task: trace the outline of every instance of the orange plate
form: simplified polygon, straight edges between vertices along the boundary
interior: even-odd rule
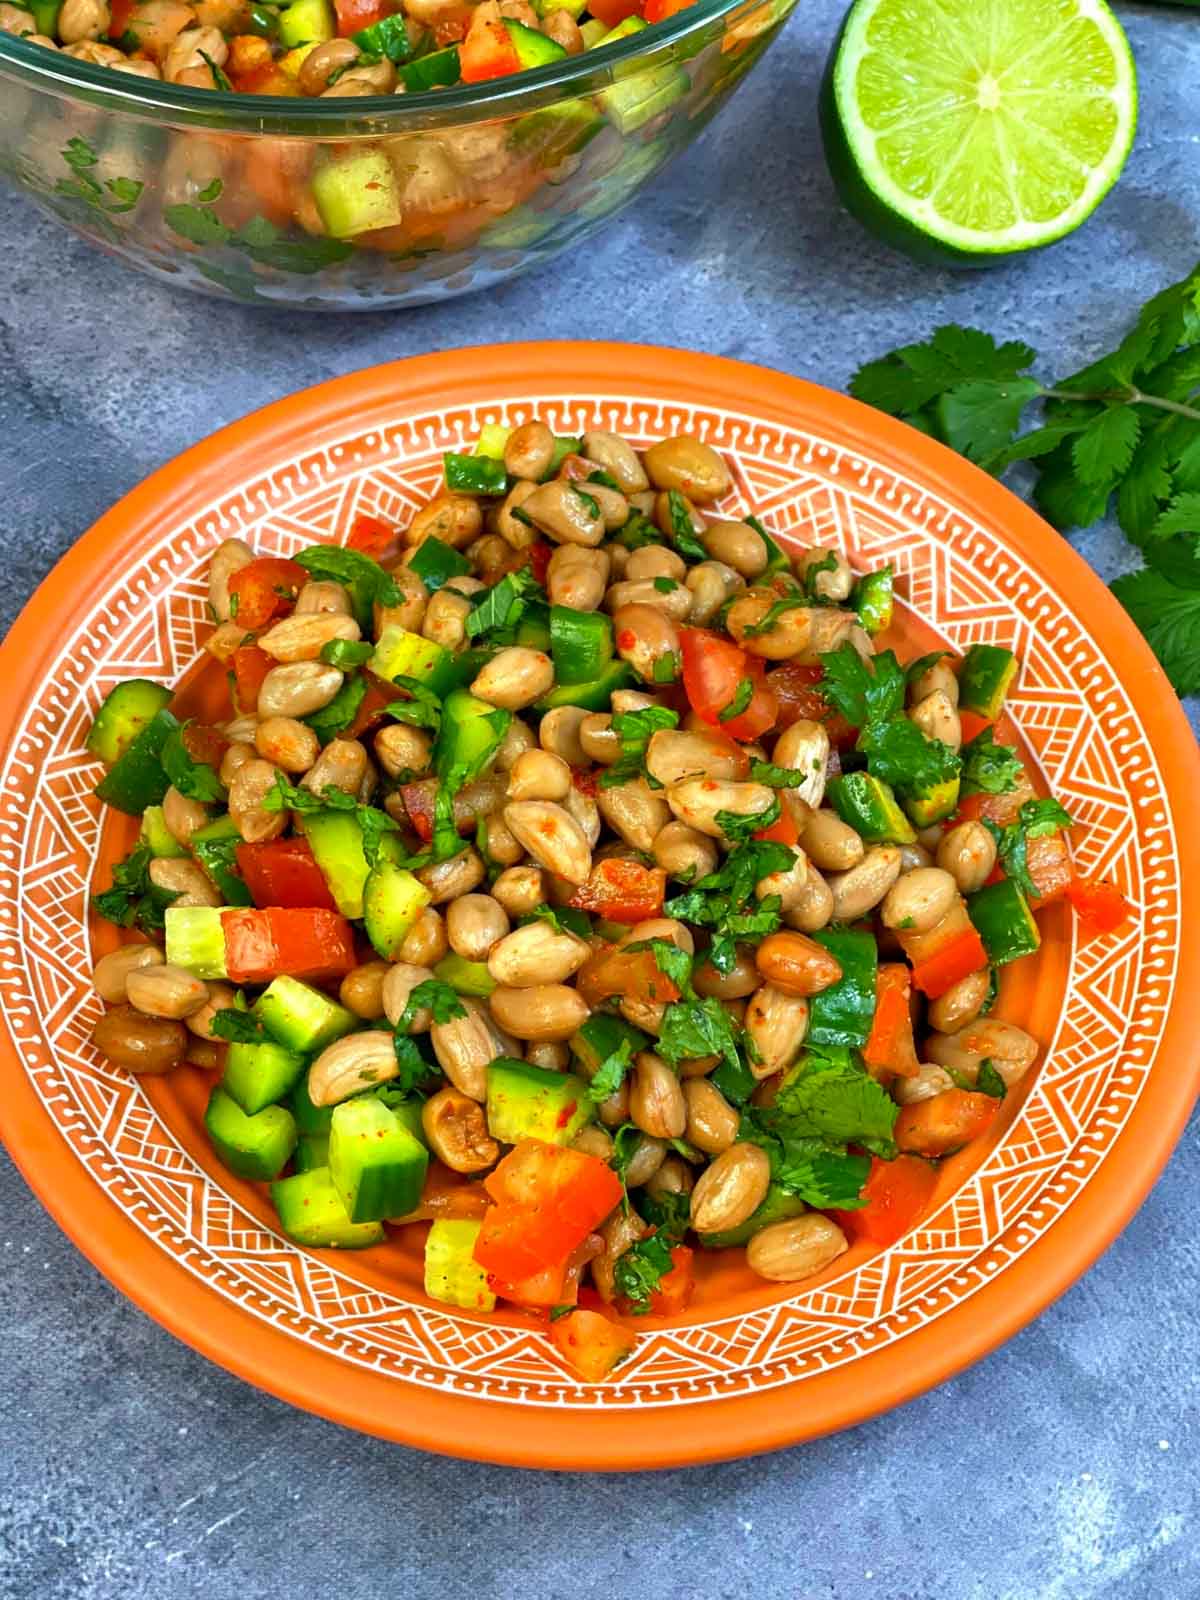
[[[668,350],[603,344],[544,344],[449,352],[355,374],[282,401],[190,450],[117,505],[62,561],[32,600],[3,648],[5,758],[0,796],[0,982],[9,1037],[0,1131],[41,1199],[90,1259],[142,1308],[209,1357],[280,1396],[347,1425],[436,1451],[529,1466],[597,1469],[687,1464],[773,1448],[858,1422],[917,1394],[991,1350],[1061,1293],[1117,1234],[1165,1162],[1198,1088],[1200,940],[1181,908],[1200,894],[1197,836],[1185,823],[1200,787],[1198,752],[1172,692],[1128,618],[1070,547],[998,484],[925,437],[839,395],[751,366]],[[208,553],[220,538],[241,533],[262,553],[290,554],[309,540],[344,540],[358,511],[403,523],[439,483],[441,451],[469,445],[485,422],[516,422],[536,411],[562,435],[610,427],[641,443],[686,429],[722,448],[737,470],[726,514],[755,509],[779,535],[842,545],[857,566],[893,563],[903,599],[895,634],[909,652],[985,639],[1012,645],[1024,664],[1011,709],[1028,759],[1079,818],[1082,868],[1114,879],[1138,909],[1127,929],[1079,948],[1061,905],[1044,914],[1042,952],[1007,972],[999,1009],[1047,1042],[1047,1058],[989,1142],[950,1163],[936,1207],[917,1231],[882,1253],[860,1244],[817,1280],[789,1289],[754,1279],[735,1257],[703,1257],[696,1304],[674,1323],[646,1321],[634,1356],[607,1386],[581,1387],[561,1365],[535,1322],[517,1315],[480,1319],[427,1301],[421,1290],[419,1227],[366,1254],[302,1253],[276,1231],[264,1190],[232,1179],[214,1163],[199,1122],[209,1083],[198,1071],[138,1082],[100,1060],[85,1042],[100,1008],[82,976],[114,933],[85,919],[86,890],[130,844],[133,823],[98,811],[82,740],[102,694],[131,674],[187,683],[196,705],[217,699],[219,674],[198,667]]]

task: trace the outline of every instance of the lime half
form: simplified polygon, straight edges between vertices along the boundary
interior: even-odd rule
[[[1049,243],[1079,226],[1095,209],[1121,172],[1136,130],[1136,70],[1124,31],[1103,0],[857,0],[848,14],[830,60],[823,91],[822,120],[827,158],[844,203],[853,214],[888,241],[921,258],[974,266]]]

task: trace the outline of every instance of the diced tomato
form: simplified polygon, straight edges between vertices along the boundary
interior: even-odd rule
[[[834,748],[849,748],[857,740],[857,730],[841,715],[833,710],[818,686],[825,674],[822,666],[788,662],[772,670],[766,677],[767,688],[776,695],[778,703],[777,728],[783,730],[802,719],[823,723]]]
[[[510,1281],[491,1273],[487,1274],[489,1286],[497,1297],[516,1304],[535,1309],[573,1303],[573,1295],[569,1292],[567,1282],[567,1262],[564,1260],[553,1264],[523,1279]]]
[[[278,63],[271,59],[249,71],[235,76],[231,75],[231,86],[238,93],[268,95],[284,97],[299,97],[302,92],[297,81],[286,73]]]
[[[646,0],[643,16],[648,24],[658,23],[671,17],[690,6],[695,0]]]
[[[901,1108],[892,1134],[900,1152],[929,1157],[939,1157],[958,1149],[986,1132],[999,1109],[1000,1101],[989,1095],[954,1088]]]
[[[246,884],[257,907],[320,908],[336,912],[336,905],[323,874],[316,863],[307,840],[300,838],[280,839],[262,842],[238,844],[235,853],[239,872]]]
[[[680,630],[683,663],[683,683],[689,704],[698,716],[733,739],[744,741],[756,739],[775,725],[778,703],[774,694],[765,684],[763,664],[729,640],[705,629],[685,628]],[[745,710],[722,724],[719,714],[733,702],[742,680],[748,677],[754,685],[752,696]]]
[[[553,553],[553,546],[544,541],[537,540],[529,548],[529,564],[532,575],[540,585],[545,586],[548,566]]]
[[[1026,840],[1026,863],[1029,874],[1037,890],[1036,908],[1040,908],[1068,893],[1074,877],[1068,842],[1062,832]]]
[[[774,842],[793,847],[798,844],[799,830],[793,814],[785,807],[781,807],[780,817],[769,827],[756,831],[753,836],[755,840]]]
[[[546,1267],[563,1263],[620,1201],[623,1191],[619,1178],[606,1162],[583,1152],[534,1140],[523,1140],[508,1154],[485,1180],[485,1188],[496,1203],[485,1216],[474,1250],[475,1259],[489,1272],[513,1285],[542,1272]]]
[[[230,744],[218,727],[189,721],[184,727],[182,741],[189,756],[194,760],[218,770],[223,757]]]
[[[919,1066],[914,1043],[910,1002],[910,975],[908,967],[902,963],[884,963],[879,966],[877,975],[876,1006],[871,1032],[863,1051],[864,1058],[870,1067],[904,1076],[914,1076]]]
[[[596,862],[585,884],[578,888],[567,903],[570,907],[598,914],[609,921],[631,924],[661,916],[666,884],[666,872],[658,868],[647,868],[636,862],[617,857]]]
[[[658,1287],[650,1296],[650,1309],[654,1315],[671,1316],[680,1314],[691,1301],[695,1287],[693,1260],[694,1253],[691,1248],[680,1245],[671,1250],[672,1269],[660,1279]]]
[[[128,29],[134,8],[135,0],[111,0],[110,11],[110,20],[107,32],[109,40],[120,40]]]
[[[381,0],[334,0],[338,37],[348,37],[380,20],[393,12],[394,6]]]
[[[955,983],[988,965],[987,952],[977,931],[972,927],[959,932],[940,949],[922,959],[913,969],[913,983],[928,999],[935,999],[946,993]]]
[[[641,9],[640,0],[599,0],[598,8],[588,5],[589,14],[595,17],[611,29],[627,18],[638,14]]]
[[[985,729],[993,726],[992,720],[970,710],[960,709],[959,714],[962,740],[963,744],[969,743]]]
[[[972,793],[961,798],[955,817],[946,824],[947,828],[967,820],[990,821],[1002,827],[1010,825],[1018,819],[1021,805],[1036,796],[1032,785],[1024,774],[1014,789],[1003,794]]]
[[[567,1364],[587,1382],[601,1382],[633,1351],[636,1340],[627,1328],[601,1311],[577,1308],[551,1322],[549,1328],[551,1342]]]
[[[232,660],[234,705],[239,715],[252,716],[255,712],[262,684],[267,674],[277,663],[256,644],[239,647],[234,653]]]
[[[231,601],[236,600],[232,619],[251,632],[262,628],[277,614],[291,607],[300,589],[308,580],[309,575],[303,566],[282,558],[265,557],[254,560],[231,575],[229,581]]]
[[[867,1203],[861,1209],[845,1211],[835,1210],[832,1215],[844,1229],[857,1238],[863,1238],[882,1246],[890,1245],[911,1229],[930,1203],[938,1181],[937,1168],[916,1155],[902,1155],[890,1161],[872,1157],[870,1174],[861,1192]]]
[[[378,680],[367,673],[367,688],[353,722],[346,737],[359,738],[378,727],[385,719],[386,708],[399,696],[394,692],[387,692],[391,686],[381,687]]]
[[[271,908],[267,909],[230,909],[221,914],[227,974],[231,982],[266,983],[281,975],[319,981],[345,976],[356,964],[352,929],[346,918],[323,908]]]
[[[471,83],[486,81],[518,72],[521,66],[515,45],[504,26],[496,0],[484,0],[476,9],[465,38],[459,48],[460,71],[463,82]]]
[[[391,524],[370,514],[358,513],[355,517],[347,542],[347,547],[363,553],[377,559],[395,546],[398,540],[398,530]]]
[[[594,1007],[602,1000],[617,995],[658,1003],[668,1004],[680,999],[680,991],[669,977],[660,970],[652,950],[626,951],[619,947],[607,946],[596,950],[579,971],[575,984],[588,1005]]]
[[[1084,937],[1093,937],[1116,931],[1133,913],[1134,908],[1114,885],[1095,879],[1075,879],[1064,891],[1079,919]]]

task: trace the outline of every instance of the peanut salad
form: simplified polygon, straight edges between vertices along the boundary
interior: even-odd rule
[[[97,66],[194,88],[289,97],[386,95],[485,82],[554,63],[632,35],[685,9],[691,0],[549,0],[345,0],[0,0],[0,30]],[[666,108],[687,84],[674,67],[654,82],[660,101],[649,114]],[[632,98],[617,86],[606,92],[613,107],[621,111]],[[633,90],[632,102],[640,102],[650,90],[645,82]],[[577,118],[588,119],[588,107],[572,102]]]
[[[134,1074],[198,1068],[214,1075],[205,1121],[215,1155],[234,1175],[266,1184],[284,1234],[310,1248],[380,1246],[390,1228],[422,1228],[426,1294],[481,1314],[501,1303],[541,1317],[560,1355],[584,1379],[602,1379],[632,1350],[639,1315],[681,1315],[707,1252],[738,1251],[759,1278],[790,1285],[823,1271],[854,1243],[891,1244],[929,1208],[943,1158],[985,1135],[1038,1054],[1038,1041],[1005,1015],[999,970],[1039,949],[1038,909],[1068,901],[1088,934],[1114,931],[1130,910],[1116,889],[1075,874],[1064,807],[1037,794],[998,718],[1019,666],[1009,649],[985,643],[904,663],[876,642],[892,622],[892,572],[855,573],[840,551],[816,546],[790,556],[757,518],[718,510],[733,484],[722,456],[695,437],[667,437],[641,453],[611,432],[562,439],[536,418],[445,457],[445,487],[402,530],[360,514],[345,546],[313,545],[284,560],[230,538],[212,553],[208,652],[227,676],[231,703],[212,723],[190,718],[165,685],[122,682],[100,706],[87,747],[107,768],[96,794],[140,823],[140,837],[92,908],[139,936],[98,961],[96,1050]]]

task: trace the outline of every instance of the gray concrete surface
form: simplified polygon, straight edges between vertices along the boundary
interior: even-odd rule
[[[816,1445],[739,1464],[647,1478],[546,1476],[464,1465],[387,1446],[295,1412],[207,1364],[124,1302],[63,1238],[0,1154],[0,1595],[5,1600],[485,1599],[495,1595],[822,1600],[1195,1600],[1200,1591],[1195,1525],[1199,1447],[1196,1310],[1200,1276],[1194,1217],[1200,1158],[1194,1125],[1149,1201],[1095,1269],[1037,1322],[989,1360],[897,1413]],[[1136,151],[1119,189],[1087,229],[1049,254],[983,278],[922,272],[873,245],[836,209],[819,151],[813,99],[839,0],[803,0],[784,41],[690,158],[548,281],[524,280],[488,297],[410,313],[313,321],[175,297],[82,246],[13,196],[0,197],[0,235],[7,241],[0,299],[0,613],[6,626],[57,556],[116,496],[205,432],[294,388],[383,359],[461,344],[543,336],[645,339],[727,353],[840,386],[859,362],[952,318],[1030,339],[1060,373],[1115,341],[1137,303],[1193,265],[1200,212],[1200,15],[1186,10],[1123,8],[1141,68],[1144,113]],[[1100,531],[1076,542],[1106,578],[1128,561],[1119,535]]]

